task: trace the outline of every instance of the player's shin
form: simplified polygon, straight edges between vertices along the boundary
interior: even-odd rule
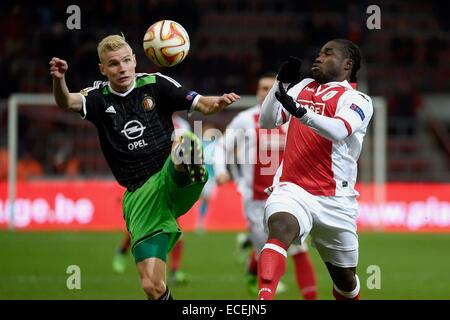
[[[286,266],[287,246],[277,239],[269,239],[266,243],[260,254],[258,264],[258,300],[272,300],[276,291],[277,286],[282,276],[286,270]]]

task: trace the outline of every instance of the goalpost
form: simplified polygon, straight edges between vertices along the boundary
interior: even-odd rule
[[[57,105],[52,94],[38,94],[18,93],[10,96],[8,100],[8,151],[9,155],[8,174],[8,197],[9,203],[8,210],[9,208],[8,217],[9,215],[8,225],[10,230],[14,230],[14,217],[16,193],[17,167],[18,134],[18,107],[23,104],[37,106],[46,106]]]
[[[370,159],[372,163],[361,172],[362,176],[367,177],[366,181],[370,180],[373,172],[373,180],[375,187],[373,197],[375,202],[385,202],[386,164],[387,119],[386,110],[386,100],[382,97],[375,97],[372,99],[374,108],[373,124],[373,133],[369,130],[363,150],[366,159]],[[8,148],[9,156],[8,179],[8,226],[10,230],[14,230],[15,201],[16,197],[18,134],[18,108],[20,105],[35,106],[57,106],[52,94],[40,94],[18,93],[10,96],[8,100]],[[256,105],[256,98],[253,96],[242,96],[239,101],[230,106],[230,108],[244,109]]]
[[[374,200],[378,203],[384,203],[386,200],[386,191],[385,186],[387,179],[387,165],[386,167],[387,156],[386,152],[387,146],[387,104],[385,98],[381,97],[374,97],[372,100],[374,109],[373,122],[374,127],[373,132],[373,137],[372,141],[374,145],[370,150],[373,154],[372,158],[373,160],[373,166],[375,189]]]

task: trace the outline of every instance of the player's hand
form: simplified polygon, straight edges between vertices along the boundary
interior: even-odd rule
[[[51,61],[49,62],[50,68],[50,73],[54,79],[55,78],[59,79],[63,78],[65,73],[68,69],[68,64],[66,61],[56,57],[53,57]]]
[[[284,83],[295,83],[301,80],[301,66],[302,62],[299,58],[292,56],[290,56],[288,60],[283,63],[279,71],[277,76],[277,80]]]
[[[283,86],[282,82],[279,82],[279,92],[275,92],[275,96],[276,98],[289,113],[295,117],[299,118],[303,117],[306,113],[307,112],[306,108],[302,107],[303,106],[297,107],[297,106],[295,102],[292,98],[291,96],[287,95],[287,94]]]
[[[217,184],[217,185],[221,185],[231,180],[231,179],[230,175],[226,172],[227,173],[224,173],[217,175],[215,179]]]
[[[223,110],[225,107],[239,100],[240,98],[240,96],[234,93],[229,93],[227,94],[223,94],[223,95],[219,97],[218,101],[215,103],[214,108],[219,109],[219,111]]]

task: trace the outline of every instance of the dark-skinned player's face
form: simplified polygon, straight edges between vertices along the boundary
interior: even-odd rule
[[[333,81],[342,81],[348,78],[350,74],[352,66],[352,60],[344,56],[342,47],[340,44],[333,41],[330,41],[323,46],[320,51],[318,56],[315,60],[313,65],[311,69],[314,79],[321,84]]]

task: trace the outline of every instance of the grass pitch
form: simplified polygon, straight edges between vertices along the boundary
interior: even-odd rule
[[[126,273],[119,275],[114,273],[111,266],[113,255],[123,236],[122,232],[86,232],[82,233],[38,232],[18,232],[0,231],[0,299],[144,299],[133,260],[129,257]],[[358,268],[358,273],[361,283],[361,299],[450,299],[450,234],[403,234],[361,233],[360,238],[360,262]],[[186,233],[182,264],[182,268],[189,276],[190,281],[187,285],[171,287],[175,299],[221,299],[228,300],[255,299],[247,293],[244,280],[244,265],[238,263],[235,257],[235,245],[236,233]],[[317,275],[320,299],[332,299],[331,288],[331,281],[315,249],[310,246],[310,251]],[[283,280],[289,287],[285,293],[277,295],[275,299],[301,299],[294,278],[292,261],[288,258],[288,268]],[[71,265],[79,266],[81,271],[81,289],[68,290],[66,283],[70,275],[66,272]],[[373,283],[371,266],[378,266],[381,273],[381,289],[369,289],[367,283]]]

